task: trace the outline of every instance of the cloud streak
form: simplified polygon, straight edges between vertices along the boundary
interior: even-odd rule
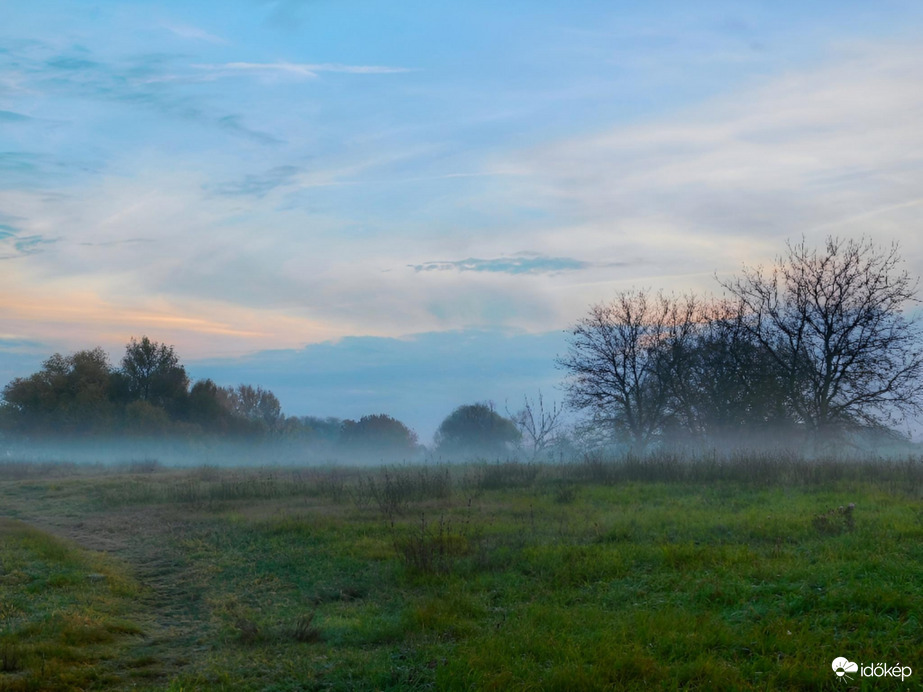
[[[445,271],[502,273],[516,275],[554,274],[565,271],[572,271],[585,269],[595,266],[594,263],[567,257],[552,257],[531,253],[520,253],[512,256],[487,259],[471,258],[449,261],[433,261],[410,265],[416,272]]]
[[[214,191],[221,195],[232,196],[250,196],[261,198],[276,189],[290,185],[303,170],[299,167],[288,165],[281,165],[273,168],[261,174],[246,174],[242,180],[220,184],[213,186]]]
[[[0,123],[5,123],[9,124],[27,122],[34,120],[34,119],[21,113],[5,110],[0,110]]]
[[[41,253],[50,245],[60,242],[61,238],[47,238],[39,234],[29,235],[21,235],[17,229],[5,224],[0,224],[0,260],[11,260]]]
[[[409,68],[367,65],[348,65],[336,63],[293,63],[282,61],[270,63],[240,62],[230,62],[222,64],[194,64],[193,68],[208,72],[217,77],[227,77],[250,73],[260,75],[283,75],[304,78],[317,78],[320,73],[337,73],[370,75],[375,74],[393,74],[414,71]]]
[[[86,100],[106,104],[118,103],[177,121],[193,122],[265,145],[275,145],[282,142],[280,137],[246,125],[242,113],[224,111],[215,104],[222,99],[188,92],[187,84],[200,80],[202,75],[183,64],[185,56],[167,53],[131,55],[113,59],[98,55],[87,49],[75,47],[62,52],[49,44],[34,42],[17,51],[10,50],[0,56],[0,79],[16,84],[17,90],[27,95],[36,95],[59,100],[76,99],[77,112],[68,114],[70,120],[88,115],[81,101]],[[0,111],[0,122],[25,122],[16,111]]]
[[[224,45],[229,43],[226,39],[194,26],[182,24],[168,24],[164,23],[162,27],[180,38],[192,40],[202,41],[213,44]]]

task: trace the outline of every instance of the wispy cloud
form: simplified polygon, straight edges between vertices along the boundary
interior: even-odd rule
[[[217,125],[225,130],[250,139],[261,144],[270,145],[282,144],[284,140],[265,132],[248,127],[243,122],[243,118],[238,114],[222,116],[216,119]]]
[[[48,189],[60,183],[63,179],[84,177],[89,173],[98,171],[97,162],[87,160],[73,156],[69,158],[44,153],[24,151],[0,151],[0,188],[39,189]],[[60,192],[48,193],[52,196],[59,196]]]
[[[573,138],[526,152],[519,159],[522,194],[542,200],[562,217],[577,221],[567,234],[567,241],[593,253],[610,252],[614,242],[631,251],[705,269],[734,272],[741,262],[767,260],[787,236],[864,233],[902,241],[910,256],[923,259],[916,201],[923,186],[923,130],[919,126],[923,113],[923,57],[915,45],[854,44],[842,47],[826,64],[781,75],[742,93],[714,100],[657,122],[614,128],[589,137]]]
[[[220,184],[213,187],[214,191],[222,195],[235,196],[250,196],[261,197],[278,188],[290,184],[297,175],[303,170],[299,167],[288,165],[274,167],[262,174],[247,174],[242,180]]]
[[[567,257],[553,257],[532,253],[521,253],[511,256],[487,259],[474,258],[446,261],[433,261],[410,265],[416,272],[441,271],[478,272],[502,273],[517,275],[551,274],[567,271],[572,271],[585,269],[595,266],[594,263]]]
[[[8,353],[11,352],[31,352],[43,348],[45,345],[38,341],[13,334],[0,334],[0,352]]]
[[[92,101],[123,104],[177,120],[194,122],[266,145],[280,144],[282,140],[277,136],[249,126],[241,113],[228,111],[214,105],[219,99],[200,93],[191,92],[185,87],[201,79],[201,73],[184,64],[185,56],[161,53],[127,56],[117,59],[104,58],[85,48],[74,46],[62,52],[50,45],[35,43],[16,51],[8,49],[5,54],[0,54],[0,75],[15,83],[18,90],[33,97],[38,94],[51,99],[77,98]],[[16,120],[23,123],[16,111],[1,111],[0,122]]]
[[[213,44],[228,44],[227,40],[221,37],[194,26],[184,24],[170,23],[166,23],[161,26],[168,31],[181,38],[202,41]]]
[[[0,123],[5,123],[10,124],[30,121],[35,119],[17,112],[5,110],[0,110]]]
[[[0,260],[10,260],[37,254],[43,252],[47,246],[60,242],[61,238],[48,238],[38,234],[28,235],[20,235],[15,228],[5,225],[0,225]]]
[[[152,238],[125,238],[127,239],[113,241],[91,242],[79,242],[78,245],[89,247],[113,247],[121,245],[144,243],[156,243],[157,241]]]
[[[319,73],[326,72],[356,74],[389,74],[411,72],[410,68],[382,66],[350,65],[334,63],[293,63],[280,61],[272,63],[232,62],[221,64],[195,64],[194,68],[210,72],[215,76],[235,76],[246,73],[269,75],[286,75],[304,78],[317,78]]]

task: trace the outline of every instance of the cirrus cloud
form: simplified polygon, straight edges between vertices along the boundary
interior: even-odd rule
[[[349,65],[334,63],[294,63],[283,61],[268,63],[244,62],[231,62],[220,64],[193,64],[193,68],[211,73],[214,77],[222,77],[239,76],[247,73],[269,75],[282,75],[306,78],[316,78],[323,72],[354,74],[391,74],[408,72],[413,71],[408,68],[370,65]]]
[[[600,266],[624,266],[625,263],[613,262],[601,264],[568,257],[553,257],[538,253],[522,252],[510,256],[486,259],[475,258],[447,261],[431,261],[413,265],[409,265],[417,272],[439,271],[482,272],[513,274],[554,274],[566,271],[575,271]]]

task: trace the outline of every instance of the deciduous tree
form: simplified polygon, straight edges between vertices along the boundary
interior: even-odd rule
[[[570,405],[589,411],[594,418],[607,424],[616,438],[627,440],[634,449],[642,451],[659,435],[671,417],[671,403],[675,393],[675,384],[671,379],[684,364],[679,359],[686,356],[686,346],[695,324],[696,299],[691,296],[679,299],[642,290],[620,292],[613,300],[592,306],[588,314],[572,329],[568,352],[556,362],[567,374],[565,385]]]
[[[412,455],[418,450],[417,435],[399,420],[385,414],[363,416],[358,421],[344,420],[340,440],[346,450],[384,458],[405,457]]]
[[[510,453],[514,444],[518,442],[521,436],[512,420],[500,416],[488,402],[459,406],[443,420],[435,435],[436,448],[439,453],[451,456],[469,455],[495,457]]]
[[[812,248],[804,241],[788,245],[787,252],[770,267],[745,267],[741,275],[721,285],[738,300],[745,314],[743,325],[783,375],[786,401],[800,423],[822,440],[854,426],[878,427],[895,423],[901,416],[920,412],[923,399],[923,343],[918,323],[905,315],[905,309],[917,299],[917,283],[903,268],[897,245],[882,248],[869,238],[851,239],[828,237],[821,249]]]
[[[173,414],[177,413],[183,406],[189,384],[189,379],[173,347],[150,340],[146,335],[139,340],[132,338],[126,347],[126,351],[121,363],[120,373],[124,377],[129,398],[133,400],[140,400],[162,408]]]

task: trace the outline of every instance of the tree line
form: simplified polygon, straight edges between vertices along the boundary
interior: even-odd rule
[[[499,414],[489,402],[458,406],[439,425],[431,452],[444,457],[518,455],[533,459],[563,456],[612,445],[639,452],[666,447],[689,449],[792,447],[802,451],[827,445],[897,439],[896,426],[923,411],[923,340],[919,320],[904,311],[917,301],[917,282],[903,269],[897,246],[881,247],[868,238],[845,240],[830,236],[820,249],[794,243],[768,267],[744,267],[739,275],[720,282],[722,298],[628,290],[591,307],[570,331],[567,353],[558,357],[569,407],[586,417],[566,430],[561,407],[526,397],[520,410]],[[1,392],[0,431],[23,438],[118,436],[217,436],[242,439],[282,439],[311,445],[316,451],[370,458],[412,458],[424,451],[414,431],[387,414],[368,415],[356,420],[285,416],[275,394],[258,386],[221,387],[208,379],[191,382],[173,347],[144,337],[130,340],[116,368],[101,347],[48,358],[37,373],[11,381]]]
[[[917,282],[902,268],[897,246],[881,247],[868,238],[846,240],[828,236],[822,248],[811,248],[804,240],[792,245],[768,267],[744,267],[740,274],[721,283],[723,298],[705,298],[690,294],[679,296],[637,289],[621,292],[612,300],[594,305],[571,331],[568,352],[557,361],[565,373],[569,404],[588,413],[597,431],[640,452],[653,446],[716,447],[793,446],[801,449],[895,435],[895,426],[920,412],[923,399],[923,342],[918,321],[904,310],[917,301]]]
[[[384,413],[363,416],[357,420],[284,415],[278,398],[271,391],[253,385],[219,386],[210,379],[191,381],[174,347],[145,337],[131,339],[118,366],[112,366],[105,351],[99,347],[66,355],[56,354],[45,360],[39,371],[27,377],[16,378],[3,388],[0,404],[0,432],[21,439],[41,440],[107,437],[156,437],[189,438],[210,436],[243,440],[281,440],[313,446],[315,452],[332,454],[347,453],[360,457],[411,458],[424,451],[415,432],[400,421]],[[501,456],[510,453],[522,437],[514,422],[498,414],[490,403],[461,405],[446,417],[436,434],[433,452],[446,456],[478,455]]]
[[[174,348],[144,336],[140,340],[132,338],[118,367],[112,367],[103,348],[82,350],[66,356],[56,353],[46,360],[39,371],[27,377],[15,379],[4,387],[0,409],[0,425],[5,431],[26,436],[76,437],[111,434],[148,435],[212,433],[247,436],[263,434],[277,430],[285,421],[278,399],[270,391],[248,385],[221,388],[208,379],[192,383]]]

